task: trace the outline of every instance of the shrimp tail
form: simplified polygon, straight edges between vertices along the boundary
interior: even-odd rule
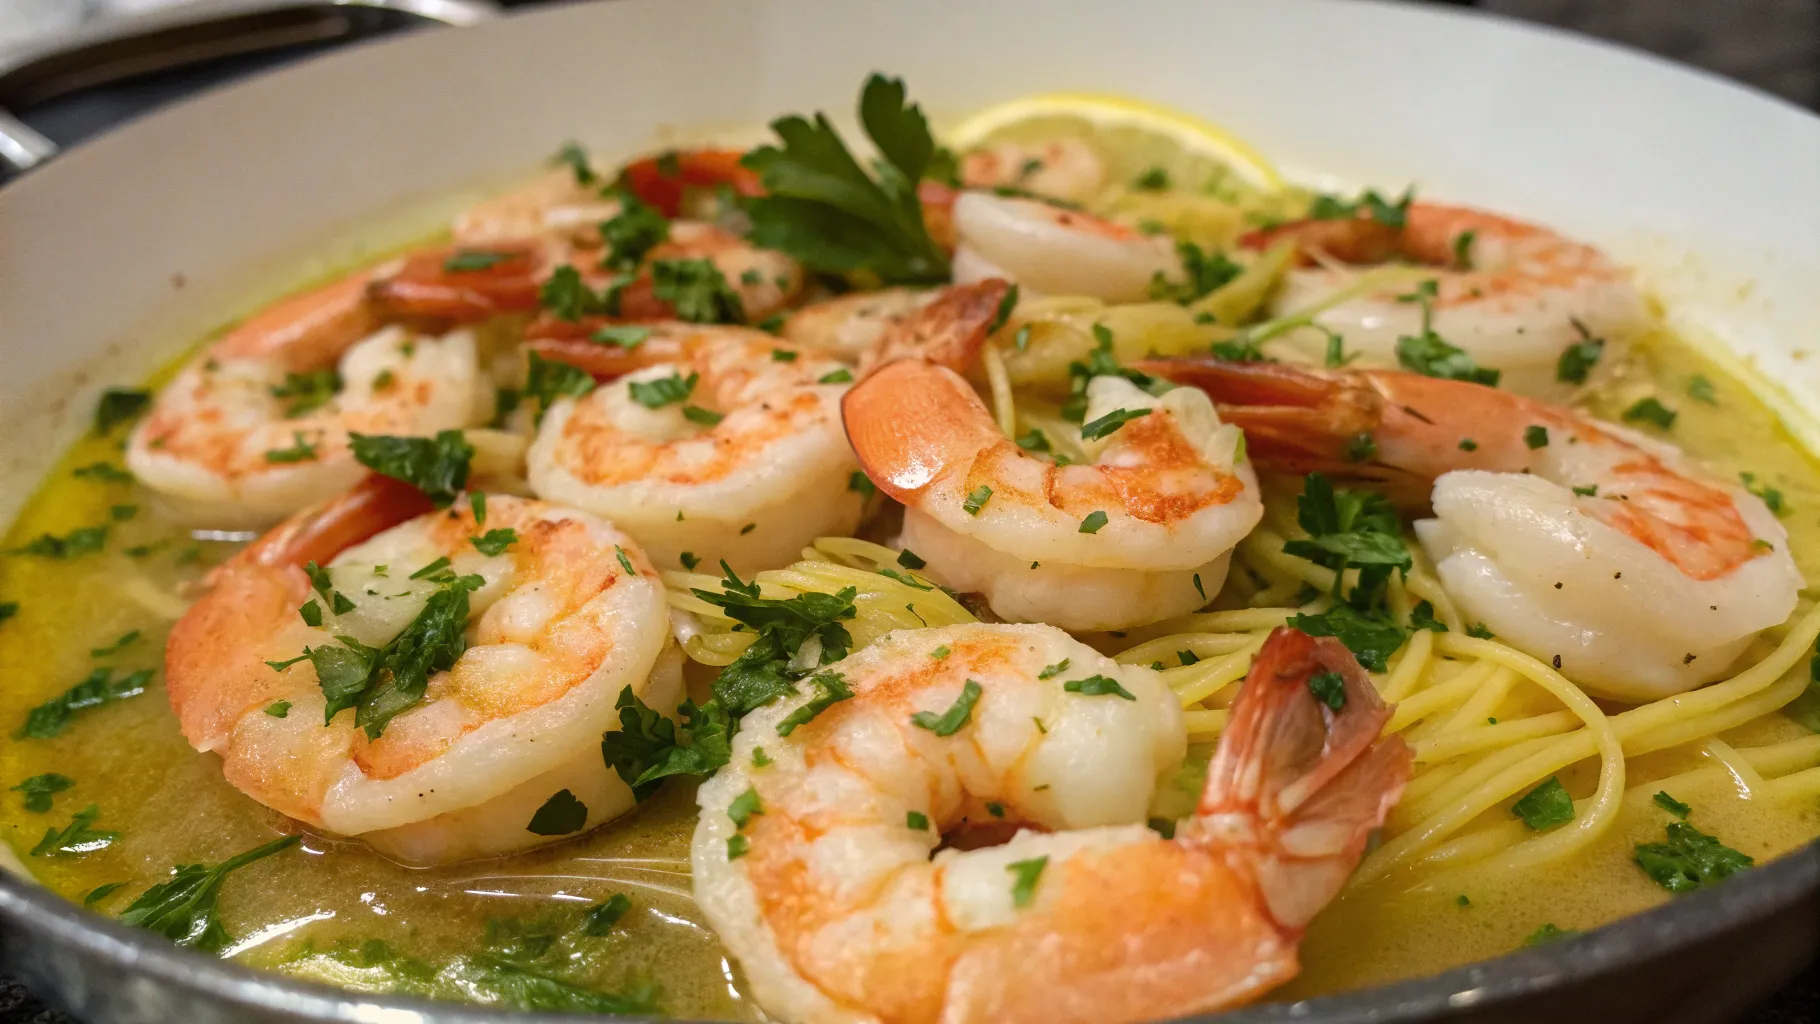
[[[688,357],[685,347],[674,338],[650,337],[631,348],[595,342],[571,330],[559,334],[549,333],[530,338],[525,347],[547,361],[563,363],[586,371],[598,381],[608,381],[649,366],[680,361]]]
[[[949,287],[936,298],[882,334],[868,360],[869,367],[877,367],[896,359],[920,358],[962,373],[973,363],[992,330],[1002,319],[1000,311],[1011,292],[1011,283],[999,278],[989,278],[974,283]]]
[[[1286,929],[1300,929],[1339,892],[1355,868],[1369,838],[1397,802],[1410,775],[1411,755],[1400,736],[1378,738],[1393,709],[1382,701],[1368,675],[1341,641],[1280,627],[1267,638],[1232,708],[1230,723],[1213,758],[1195,820],[1200,837],[1248,859],[1264,904],[1274,922]],[[1336,675],[1342,700],[1337,710],[1332,705]]]
[[[1367,377],[1324,374],[1274,363],[1230,361],[1200,356],[1136,362],[1137,370],[1200,389],[1213,400],[1222,420],[1244,430],[1249,455],[1271,471],[1299,475],[1319,471],[1375,487],[1405,508],[1426,508],[1433,478],[1378,457],[1378,435],[1388,424],[1400,430],[1408,411],[1392,405]]]
[[[948,473],[961,470],[990,439],[977,426],[982,413],[991,422],[980,399],[964,379],[951,369],[918,359],[908,358],[886,363],[847,392],[842,399],[843,420],[848,439],[867,475],[893,499],[911,503],[925,487]]]
[[[395,270],[376,279],[369,285],[368,298],[386,318],[463,322],[476,322],[501,313],[530,311],[537,308],[541,286],[551,269],[544,244],[535,242],[505,242],[485,245],[432,249],[410,255]]]
[[[432,510],[431,503],[415,486],[373,473],[350,490],[295,515],[254,542],[211,574],[210,582],[231,567],[251,563],[267,567],[302,566],[311,561],[324,564],[345,549],[391,527]]]

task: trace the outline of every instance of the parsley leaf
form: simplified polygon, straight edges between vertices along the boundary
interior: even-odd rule
[[[1407,632],[1385,613],[1361,611],[1349,603],[1340,602],[1321,614],[1300,614],[1290,617],[1285,624],[1313,636],[1334,636],[1349,648],[1364,666],[1373,671],[1385,671],[1388,659],[1407,639]]]
[[[60,735],[77,712],[115,701],[126,699],[143,693],[153,674],[152,670],[144,669],[127,674],[116,681],[113,677],[114,668],[97,668],[80,684],[30,710],[22,727],[14,734],[17,739],[49,739]]]
[[[992,496],[992,488],[984,484],[968,493],[962,504],[965,511],[970,515],[977,516]]]
[[[1115,680],[1106,676],[1097,674],[1081,679],[1068,681],[1063,684],[1064,691],[1089,696],[1111,695],[1134,702],[1137,698]]]
[[[484,535],[470,537],[470,541],[481,554],[488,556],[498,556],[519,539],[515,529],[507,527],[488,530]]]
[[[618,346],[629,351],[635,349],[653,334],[652,328],[638,325],[609,324],[596,329],[590,336],[590,340],[598,344]]]
[[[552,159],[553,164],[569,166],[577,184],[585,187],[593,185],[598,179],[598,175],[591,169],[588,151],[577,142],[571,140],[564,143]]]
[[[815,692],[809,701],[794,710],[777,724],[777,735],[787,737],[797,728],[812,721],[835,703],[852,698],[854,694],[839,673],[823,671],[808,679]]]
[[[106,462],[97,462],[75,469],[72,475],[77,478],[97,480],[108,483],[130,483],[135,479],[131,473],[123,468]]]
[[[293,431],[294,444],[288,448],[266,450],[263,454],[266,462],[276,464],[288,464],[316,460],[318,447],[305,439],[303,433]]]
[[[1691,806],[1676,799],[1665,791],[1658,791],[1652,798],[1656,805],[1682,819],[1686,819],[1691,811]]]
[[[1573,800],[1556,777],[1551,777],[1513,804],[1511,810],[1512,814],[1522,819],[1527,827],[1540,832],[1572,821],[1574,815]]]
[[[1079,526],[1077,532],[1084,534],[1095,534],[1109,522],[1108,514],[1102,510],[1096,510],[1084,517]]]
[[[1320,672],[1311,676],[1308,681],[1308,685],[1315,698],[1335,712],[1343,711],[1346,701],[1346,696],[1343,676],[1336,672]]]
[[[524,397],[536,399],[538,406],[533,422],[539,426],[545,414],[557,399],[566,396],[578,398],[586,396],[594,389],[595,383],[592,376],[580,368],[564,362],[544,359],[536,351],[529,351]]]
[[[616,194],[621,208],[615,216],[599,225],[601,238],[610,251],[601,264],[602,268],[624,272],[636,270],[649,251],[669,238],[670,223],[659,210],[644,203],[628,190]]]
[[[135,420],[151,405],[152,396],[148,390],[133,388],[128,389],[110,388],[103,392],[98,401],[95,413],[94,428],[96,434],[107,435],[117,425]]]
[[[217,918],[217,901],[222,884],[233,871],[300,843],[300,836],[291,835],[238,854],[213,867],[199,864],[178,866],[172,870],[173,878],[149,888],[118,916],[122,923],[156,932],[181,945],[212,953],[218,953],[232,943],[232,938]]]
[[[592,907],[585,913],[580,931],[584,936],[597,937],[609,934],[614,925],[632,908],[631,900],[623,894],[615,893],[605,901]]]
[[[291,372],[286,373],[283,383],[269,388],[271,396],[278,399],[293,399],[284,411],[285,418],[297,418],[325,405],[333,399],[342,386],[340,375],[333,367],[302,374]]]
[[[1429,630],[1435,632],[1449,632],[1448,627],[1442,622],[1434,617],[1434,609],[1431,602],[1423,600],[1412,609],[1410,626],[1411,630]]]
[[[1741,481],[1749,492],[1760,499],[1771,512],[1779,517],[1785,516],[1790,510],[1785,503],[1783,494],[1780,490],[1765,484],[1759,484],[1755,474],[1747,471],[1740,473]]]
[[[1219,289],[1240,275],[1245,268],[1218,251],[1204,251],[1193,242],[1181,241],[1176,246],[1185,279],[1179,282],[1170,281],[1159,271],[1153,278],[1149,287],[1150,299],[1161,301],[1172,301],[1185,306]]]
[[[1670,892],[1681,893],[1713,885],[1754,865],[1752,857],[1725,846],[1716,838],[1701,832],[1684,822],[1674,822],[1666,826],[1667,843],[1638,844],[1634,852],[1635,862],[1649,877]]]
[[[1605,343],[1604,339],[1593,337],[1587,328],[1577,318],[1570,321],[1583,340],[1570,346],[1563,351],[1557,362],[1556,376],[1558,381],[1576,385],[1584,384],[1601,357]]]
[[[1421,335],[1400,337],[1395,345],[1399,364],[1406,369],[1432,377],[1496,386],[1501,376],[1501,370],[1477,367],[1476,362],[1463,350],[1448,343],[1437,334],[1425,328]]]
[[[1712,382],[1703,375],[1695,375],[1690,379],[1685,392],[1692,398],[1710,405],[1717,405],[1716,391]]]
[[[738,323],[744,320],[744,310],[739,294],[733,290],[718,267],[710,259],[656,260],[650,266],[655,297],[670,304],[677,319],[698,323]]]
[[[867,269],[886,283],[943,281],[948,275],[947,255],[928,233],[916,184],[932,169],[936,149],[921,109],[907,102],[903,82],[873,74],[862,88],[859,106],[861,124],[883,159],[874,162],[871,176],[857,162],[825,115],[784,117],[770,124],[782,146],[765,145],[748,152],[741,163],[758,173],[766,193],[742,204],[752,223],[751,242],[761,247],[783,251],[814,271],[838,273]]]
[[[98,805],[92,804],[73,815],[71,822],[62,829],[48,828],[40,841],[30,852],[31,856],[57,856],[67,854],[84,854],[107,848],[120,836],[118,832],[91,828],[100,814]]]
[[[1653,396],[1640,399],[1622,412],[1621,417],[1624,422],[1646,422],[1662,430],[1669,430],[1677,417],[1678,413],[1664,405]]]
[[[686,379],[674,371],[668,377],[645,381],[632,380],[628,382],[628,390],[633,400],[648,409],[657,409],[667,405],[685,401],[692,393],[699,380],[699,373],[691,373]]]
[[[589,812],[587,807],[569,790],[565,788],[552,795],[535,813],[526,827],[528,831],[541,836],[555,836],[568,835],[581,831],[586,823]]]
[[[753,787],[749,787],[729,804],[727,813],[737,828],[743,829],[752,817],[764,814],[761,798]]]
[[[343,709],[356,709],[355,724],[365,729],[369,739],[377,739],[391,719],[422,700],[430,674],[449,669],[466,649],[465,631],[469,609],[468,593],[484,584],[481,576],[451,576],[428,599],[419,615],[383,647],[373,648],[345,635],[337,638],[341,646],[322,645],[304,650],[316,670],[325,701],[325,724]]]
[[[1119,408],[1084,424],[1081,429],[1081,434],[1084,440],[1095,440],[1103,438],[1117,431],[1127,422],[1149,415],[1153,410],[1147,408],[1132,410]]]
[[[928,730],[941,737],[951,736],[969,722],[972,711],[983,691],[976,681],[970,679],[965,682],[960,694],[952,705],[939,715],[929,711],[920,711],[911,716],[912,725]]]
[[[23,554],[62,559],[69,558],[100,551],[105,543],[110,528],[104,525],[76,529],[61,537],[46,533],[9,552],[15,554]]]
[[[467,483],[470,461],[475,451],[459,430],[442,430],[433,438],[350,433],[350,446],[358,462],[380,474],[407,483],[421,491],[436,508],[447,508]]]
[[[1009,863],[1006,868],[1014,877],[1012,895],[1014,907],[1021,909],[1027,907],[1033,900],[1037,885],[1049,860],[1046,856]]]
[[[1395,201],[1388,200],[1375,190],[1366,190],[1357,199],[1348,201],[1332,195],[1317,195],[1311,204],[1307,216],[1312,219],[1321,220],[1353,219],[1362,211],[1373,220],[1387,227],[1400,230],[1406,226],[1408,209],[1413,199],[1413,185]]]
[[[24,809],[34,813],[46,813],[52,809],[54,795],[68,789],[75,784],[69,777],[56,773],[45,773],[28,778],[16,786],[10,787],[10,791],[22,793]]]

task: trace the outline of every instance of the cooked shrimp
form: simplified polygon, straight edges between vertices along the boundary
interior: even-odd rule
[[[1252,233],[1243,242],[1260,250],[1282,237],[1296,237],[1307,254],[1318,254],[1356,265],[1400,259],[1431,267],[1438,292],[1426,305],[1381,292],[1345,301],[1317,315],[1314,322],[1341,335],[1345,352],[1359,356],[1361,367],[1398,368],[1400,338],[1422,335],[1424,322],[1446,342],[1464,351],[1479,366],[1501,371],[1501,387],[1548,400],[1565,400],[1586,375],[1561,371],[1561,356],[1572,346],[1604,341],[1598,357],[1609,366],[1625,341],[1645,323],[1646,306],[1625,272],[1598,250],[1541,227],[1469,208],[1415,202],[1408,208],[1403,229],[1389,227],[1364,215],[1342,220],[1306,220]],[[1355,273],[1350,270],[1328,266],[1292,270],[1272,307],[1280,314],[1307,308],[1349,284]],[[1277,343],[1284,348],[1299,346],[1308,362],[1322,362],[1327,336],[1304,330]],[[1393,291],[1409,294],[1407,285]]]
[[[1416,533],[1448,592],[1468,617],[1482,622],[1501,639],[1555,666],[1595,693],[1626,700],[1655,700],[1723,676],[1760,630],[1785,622],[1804,582],[1787,549],[1787,533],[1761,499],[1740,487],[1717,480],[1672,446],[1573,411],[1479,385],[1391,371],[1321,374],[1279,366],[1180,360],[1142,364],[1147,370],[1205,388],[1232,422],[1246,430],[1251,455],[1265,468],[1301,473],[1316,469],[1371,483],[1416,504],[1432,503],[1433,517],[1416,523]],[[1348,462],[1362,436],[1371,438],[1376,455]]]
[[[186,739],[199,750],[218,753],[228,782],[268,807],[331,832],[359,837],[383,852],[411,863],[435,863],[508,852],[552,840],[526,827],[545,802],[564,789],[587,808],[581,828],[596,826],[632,808],[632,792],[600,762],[599,735],[618,726],[614,701],[627,686],[652,706],[672,708],[680,695],[680,662],[670,638],[663,586],[633,540],[592,516],[540,502],[494,495],[482,526],[467,503],[434,513],[414,490],[376,476],[346,494],[287,521],[210,574],[208,591],[174,627],[166,651],[166,686]],[[473,587],[454,602],[467,637],[426,654],[448,632],[418,634],[415,649],[400,648],[384,685],[396,685],[414,658],[424,687],[417,702],[396,690],[373,701],[396,717],[369,723],[367,705],[339,712],[325,723],[327,681],[317,675],[318,663],[347,669],[359,647],[384,648],[412,626],[448,584],[444,577],[414,578],[438,560]],[[513,529],[517,538],[495,556],[478,551],[470,536]],[[315,592],[304,565],[325,563],[331,590]]]
[[[859,292],[809,304],[791,313],[783,324],[781,336],[792,345],[855,361],[873,350],[885,333],[915,313],[940,293],[904,288],[889,288],[880,291]]]
[[[1035,294],[1095,297],[1110,302],[1130,302],[1145,298],[1158,275],[1173,279],[1181,274],[1181,265],[1171,240],[1164,236],[1149,236],[1119,224],[1035,200],[966,191],[954,202],[953,218],[958,240],[953,262],[954,281],[963,284],[995,277],[1014,281]]]
[[[866,473],[882,490],[905,505],[903,544],[928,562],[928,572],[955,590],[983,593],[996,615],[1009,620],[1049,622],[1070,630],[1115,629],[1186,613],[1206,604],[1225,579],[1232,549],[1262,517],[1262,505],[1253,471],[1238,454],[1239,432],[1222,423],[1203,394],[1184,387],[1154,397],[1121,376],[1097,376],[1088,384],[1086,421],[1125,419],[1107,437],[1082,442],[1093,462],[1064,466],[1028,453],[999,431],[983,402],[957,373],[924,360],[906,359],[886,364],[850,391],[842,404],[849,439]]]
[[[618,214],[621,205],[615,200],[603,197],[598,185],[581,183],[573,171],[566,168],[546,172],[522,187],[481,202],[457,215],[450,229],[456,243],[467,246],[550,237],[572,240],[592,240],[591,245],[599,245],[598,224]]]
[[[382,327],[367,294],[371,274],[363,272],[280,302],[235,328],[186,366],[160,393],[129,439],[126,458],[133,475],[162,496],[174,514],[194,524],[226,529],[265,526],[322,497],[349,488],[366,473],[349,450],[349,432],[421,436],[466,425],[475,417],[479,389],[474,339],[459,329],[439,337],[418,336],[398,326]]]
[[[583,398],[559,400],[547,412],[528,455],[530,484],[539,496],[604,515],[637,537],[660,565],[675,567],[687,556],[712,567],[724,558],[740,573],[787,564],[816,536],[849,534],[858,524],[864,501],[850,481],[857,465],[842,433],[838,402],[852,376],[841,363],[790,348],[760,331],[663,323],[630,351],[586,341],[539,340],[532,346],[544,356],[582,366],[599,377],[618,379]],[[668,395],[644,390],[668,386]]]
[[[960,173],[962,184],[973,189],[1008,187],[1070,202],[1083,202],[1096,196],[1106,183],[1107,173],[1104,160],[1096,149],[1081,139],[1061,138],[1039,143],[1006,142],[966,153],[961,160]]]
[[[1295,975],[1301,930],[1341,888],[1408,777],[1409,755],[1400,738],[1377,739],[1390,711],[1342,644],[1280,628],[1266,643],[1236,699],[1195,813],[1167,840],[1141,824],[1159,775],[1184,755],[1184,732],[1173,695],[1148,668],[1118,665],[1051,626],[974,625],[896,632],[828,669],[854,694],[792,729],[810,693],[756,710],[744,719],[729,765],[701,789],[693,856],[695,897],[770,1015],[801,1024],[845,1022],[1127,1022],[1182,1015],[1245,1004]],[[936,851],[944,834],[984,820],[1022,828],[1002,846]],[[1318,672],[1339,673],[1346,698],[1337,713],[1315,699],[1308,682]]]

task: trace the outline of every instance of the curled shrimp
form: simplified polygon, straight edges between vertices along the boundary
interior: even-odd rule
[[[1049,622],[1070,630],[1115,629],[1185,613],[1206,604],[1224,581],[1233,548],[1263,516],[1255,475],[1238,454],[1239,433],[1222,423],[1203,394],[1183,387],[1155,397],[1121,376],[1094,377],[1087,386],[1087,423],[1119,424],[1097,440],[1082,441],[1091,463],[1064,465],[1032,454],[1004,435],[974,390],[955,371],[920,358],[886,363],[847,393],[842,406],[849,440],[869,478],[906,507],[903,544],[928,562],[929,572],[954,590],[983,593],[996,614],[1008,620]]]
[[[1166,839],[1141,824],[1159,775],[1183,756],[1185,736],[1174,697],[1151,669],[1116,664],[1051,626],[973,625],[896,632],[827,669],[851,695],[792,729],[811,693],[759,709],[745,717],[729,765],[701,789],[693,853],[695,897],[769,1013],[793,1022],[1128,1022],[1240,1006],[1294,976],[1301,930],[1340,890],[1408,778],[1409,754],[1400,738],[1377,738],[1391,711],[1340,642],[1280,629],[1266,641],[1236,699],[1196,810]],[[984,820],[1020,830],[1002,846],[938,850],[944,835]],[[1337,711],[1313,697],[1308,680],[1321,671],[1340,674],[1345,699]]]
[[[1804,581],[1787,549],[1787,533],[1761,499],[1742,488],[1716,479],[1672,446],[1571,410],[1482,385],[1390,371],[1325,374],[1274,365],[1171,360],[1142,364],[1147,370],[1204,388],[1230,421],[1246,430],[1249,451],[1264,468],[1296,473],[1318,470],[1369,483],[1414,507],[1432,506],[1433,517],[1416,522],[1416,533],[1448,592],[1468,617],[1601,695],[1633,701],[1656,700],[1722,677],[1759,631],[1786,621]]]
[[[227,781],[262,804],[330,832],[359,837],[383,852],[410,863],[436,863],[509,852],[558,838],[527,827],[541,807],[563,789],[585,807],[584,820],[563,835],[602,823],[632,808],[632,792],[600,761],[599,735],[617,727],[616,697],[627,687],[653,706],[672,707],[681,695],[680,657],[670,642],[664,591],[655,571],[630,539],[599,519],[549,504],[497,495],[488,500],[484,527],[467,504],[435,513],[415,490],[375,476],[346,494],[288,520],[212,572],[206,593],[174,627],[166,649],[166,685],[185,737],[198,750],[219,754]],[[360,647],[382,649],[412,628],[447,581],[419,571],[440,561],[452,579],[469,576],[464,618],[453,626],[467,635],[428,667],[420,700],[399,709],[377,731],[363,719],[368,708],[341,710],[325,723],[326,693],[337,681],[318,676],[318,665],[343,668]],[[498,554],[483,554],[469,538],[501,529],[516,535]],[[328,586],[314,591],[306,563],[324,564]],[[393,672],[415,655],[401,647]]]
[[[474,338],[464,329],[437,336],[418,335],[398,326],[385,327],[368,294],[374,272],[361,272],[277,303],[232,330],[184,367],[158,394],[151,410],[130,435],[125,459],[134,475],[160,496],[171,513],[194,524],[226,529],[266,526],[327,494],[346,489],[366,474],[349,448],[349,433],[424,435],[463,426],[474,419],[479,386]]]
[[[884,335],[910,317],[937,296],[938,292],[905,288],[888,288],[877,291],[858,292],[808,304],[790,314],[782,325],[781,336],[792,345],[815,350],[855,362],[875,349]]]
[[[1084,202],[1096,196],[1106,184],[1107,172],[1104,160],[1092,145],[1077,138],[1060,138],[1037,143],[1005,142],[967,152],[962,157],[959,170],[962,184],[971,189],[1013,188],[1069,202]]]
[[[1146,298],[1154,279],[1180,277],[1181,264],[1170,238],[1153,236],[1088,214],[1029,199],[965,191],[954,203],[952,214],[958,242],[953,261],[954,281],[963,284],[990,278],[1005,278],[1039,294],[1094,297],[1110,302],[1130,302]]]
[[[1372,264],[1401,259],[1431,268],[1437,292],[1426,305],[1380,291],[1344,301],[1316,315],[1315,323],[1342,336],[1344,351],[1359,357],[1361,367],[1398,368],[1400,339],[1421,335],[1425,326],[1472,357],[1478,366],[1501,371],[1501,387],[1534,397],[1564,401],[1587,374],[1561,372],[1561,357],[1571,346],[1603,343],[1594,357],[1611,364],[1627,336],[1639,330],[1647,319],[1644,302],[1624,271],[1596,249],[1539,226],[1469,208],[1419,202],[1409,205],[1402,228],[1390,227],[1362,213],[1349,219],[1300,221],[1254,232],[1242,240],[1247,247],[1262,249],[1283,238],[1296,238],[1306,256],[1317,254],[1349,264]],[[1313,306],[1351,283],[1354,271],[1329,265],[1291,270],[1272,307],[1280,315]],[[1277,343],[1285,348],[1299,346],[1306,362],[1322,362],[1327,337],[1304,330]]]
[[[816,536],[849,534],[858,524],[864,501],[850,480],[857,465],[841,431],[839,400],[852,376],[843,364],[784,346],[767,334],[753,330],[663,323],[630,350],[574,339],[549,338],[532,341],[532,350],[612,380],[581,399],[561,399],[547,411],[528,455],[529,479],[537,495],[607,516],[633,534],[665,566],[727,561],[740,573],[787,564]],[[645,391],[658,386],[673,389],[674,397]]]

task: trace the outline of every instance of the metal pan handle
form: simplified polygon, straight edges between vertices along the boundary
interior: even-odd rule
[[[248,55],[300,44],[352,37],[366,31],[355,13],[389,13],[450,26],[472,25],[498,17],[501,11],[492,0],[198,0],[174,7],[100,21],[50,41],[0,55],[0,166],[17,173],[33,168],[58,154],[58,145],[8,112],[82,89],[103,86],[148,73],[170,70],[221,58]]]

